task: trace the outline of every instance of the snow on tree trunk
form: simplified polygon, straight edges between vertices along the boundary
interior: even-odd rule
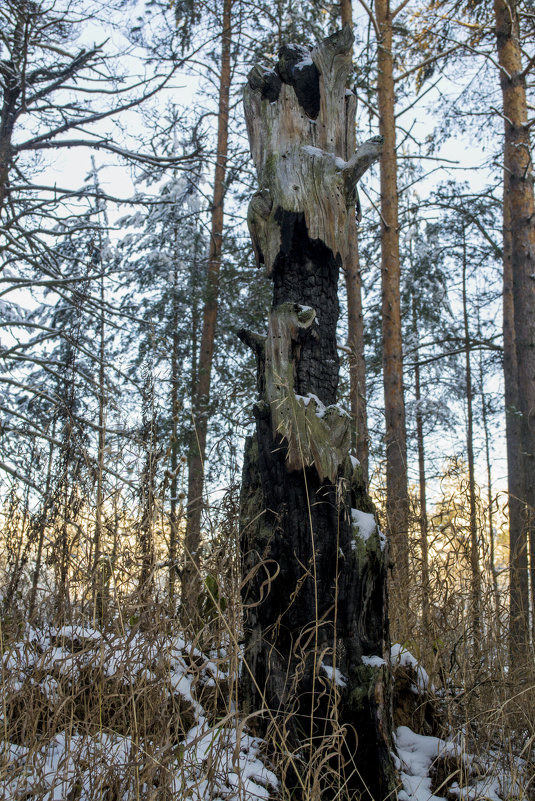
[[[269,316],[267,338],[244,330],[240,337],[257,353],[259,398],[254,407],[257,432],[246,441],[242,488],[241,529],[244,580],[245,628],[244,707],[260,728],[286,733],[293,749],[300,754],[286,780],[307,795],[304,764],[316,763],[326,742],[339,755],[336,770],[332,769],[334,755],[315,776],[322,793],[338,775],[336,791],[359,793],[364,782],[375,799],[385,798],[397,785],[392,759],[385,545],[356,459],[350,455],[350,417],[336,404],[339,366],[336,331],[339,310],[337,294],[338,272],[349,257],[349,221],[355,213],[356,182],[381,153],[381,137],[368,140],[353,153],[348,152],[355,109],[355,96],[345,86],[351,63],[352,33],[348,25],[310,51],[298,45],[285,45],[275,69],[253,68],[243,94],[250,144],[261,188],[250,202],[248,220],[258,266],[263,266],[274,283],[273,305]]]

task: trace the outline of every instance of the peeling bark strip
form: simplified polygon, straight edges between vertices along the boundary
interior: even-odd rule
[[[260,729],[271,729],[280,747],[281,731],[296,755],[288,763],[286,786],[300,797],[358,796],[366,785],[375,801],[386,798],[397,787],[392,758],[386,581],[387,556],[358,462],[350,454],[350,417],[336,404],[339,366],[336,343],[338,274],[350,257],[349,222],[355,212],[356,182],[380,155],[382,138],[371,139],[350,154],[355,97],[345,86],[351,64],[352,32],[348,26],[310,51],[297,45],[284,46],[275,70],[253,69],[244,92],[246,120],[260,188],[251,200],[248,217],[257,262],[273,279],[274,291],[266,338],[243,330],[239,336],[257,354],[259,399],[254,408],[257,434],[247,439],[242,483],[241,528],[244,578],[245,630],[244,706]]]

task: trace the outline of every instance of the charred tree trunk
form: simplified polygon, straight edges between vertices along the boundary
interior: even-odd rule
[[[336,338],[338,311],[337,285],[339,272],[349,257],[349,221],[355,212],[355,183],[379,155],[383,140],[375,137],[349,153],[356,98],[344,85],[351,65],[352,32],[348,26],[310,51],[294,44],[283,47],[275,70],[252,69],[245,91],[245,110],[251,149],[261,187],[250,202],[248,220],[258,265],[264,267],[275,285],[266,338],[243,330],[240,337],[257,352],[259,399],[255,405],[256,433],[246,443],[242,489],[241,531],[243,558],[245,618],[245,660],[243,698],[246,711],[257,718],[259,728],[271,727],[279,744],[281,735],[293,757],[286,781],[299,797],[360,793],[365,785],[374,799],[385,799],[395,788],[389,707],[388,638],[385,541],[377,526],[373,506],[367,495],[360,466],[350,452],[350,416],[336,404],[339,367]]]

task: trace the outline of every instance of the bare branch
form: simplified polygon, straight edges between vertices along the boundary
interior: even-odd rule
[[[377,39],[379,40],[381,36],[379,28],[376,19],[371,10],[371,9],[366,2],[366,0],[358,0],[358,1],[367,14],[374,28],[376,35]]]

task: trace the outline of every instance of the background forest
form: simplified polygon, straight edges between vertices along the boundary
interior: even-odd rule
[[[357,143],[382,133],[384,154],[361,183],[353,268],[340,281],[341,402],[353,414],[353,444],[392,550],[390,606],[395,680],[394,716],[405,798],[533,799],[535,723],[535,426],[535,234],[530,130],[535,120],[535,12],[529,0],[411,0],[337,3],[227,0],[2,0],[0,11],[0,640],[2,655],[0,783],[7,799],[278,798],[286,757],[282,743],[278,763],[237,715],[241,625],[238,516],[243,444],[256,394],[256,363],[238,335],[244,329],[263,332],[271,294],[269,280],[257,271],[246,222],[247,203],[256,187],[241,104],[242,85],[255,62],[270,66],[283,43],[311,44],[350,22],[355,36],[352,88],[357,98]],[[308,797],[315,798],[313,770]]]

